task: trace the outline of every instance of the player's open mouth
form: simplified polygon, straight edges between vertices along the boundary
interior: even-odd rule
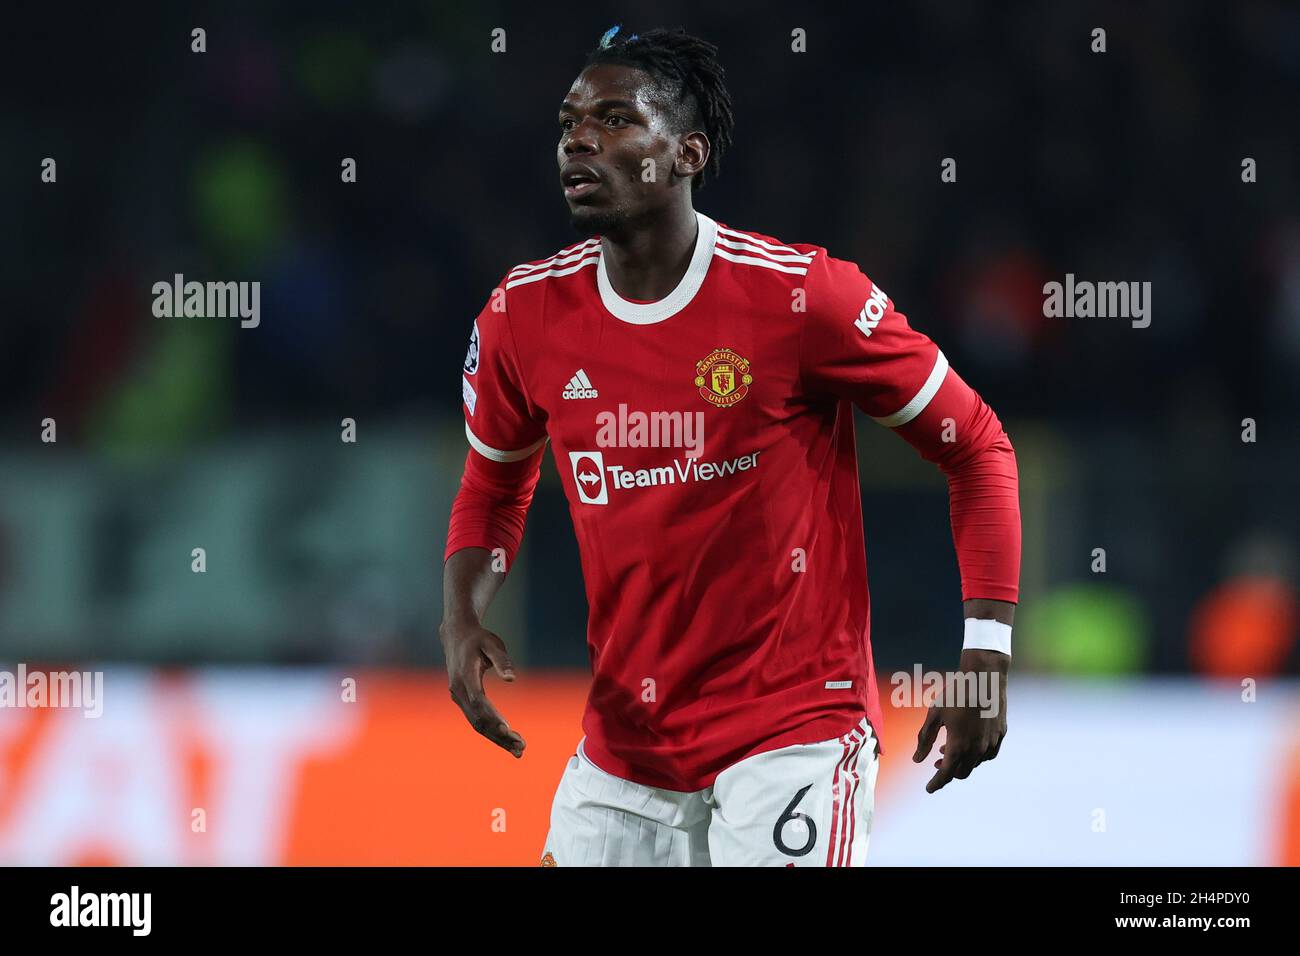
[[[600,183],[589,180],[584,180],[564,184],[564,195],[569,199],[576,199],[587,195],[599,188]]]

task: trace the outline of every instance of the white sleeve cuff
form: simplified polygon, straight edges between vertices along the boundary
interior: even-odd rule
[[[1012,626],[993,620],[966,618],[964,622],[965,626],[963,649],[994,650],[1011,656],[1011,644]]]
[[[935,362],[929,375],[915,396],[901,409],[892,415],[881,417],[873,417],[873,421],[890,428],[896,428],[912,421],[925,409],[940,389],[947,375],[949,364],[941,349],[937,354]]]
[[[543,446],[549,439],[545,436],[525,448],[516,450],[499,450],[485,444],[473,433],[467,421],[465,428],[467,439],[475,451],[493,461],[505,463],[519,461],[529,457],[539,448]]]

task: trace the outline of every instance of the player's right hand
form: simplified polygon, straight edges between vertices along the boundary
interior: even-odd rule
[[[444,621],[438,631],[444,649],[451,696],[473,728],[479,733],[518,758],[522,756],[526,744],[521,735],[511,729],[506,721],[487,697],[483,685],[483,675],[490,669],[507,682],[515,681],[514,667],[504,642],[496,635],[476,623],[455,624]]]

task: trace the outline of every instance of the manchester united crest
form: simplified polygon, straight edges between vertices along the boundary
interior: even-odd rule
[[[733,406],[745,398],[753,381],[749,362],[730,348],[718,348],[697,363],[694,382],[702,398],[716,406],[725,408]]]

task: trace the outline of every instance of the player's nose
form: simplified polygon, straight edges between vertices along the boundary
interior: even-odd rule
[[[572,155],[576,153],[590,153],[598,151],[599,143],[594,128],[584,120],[574,125],[566,134],[562,143],[562,148],[565,155]]]

